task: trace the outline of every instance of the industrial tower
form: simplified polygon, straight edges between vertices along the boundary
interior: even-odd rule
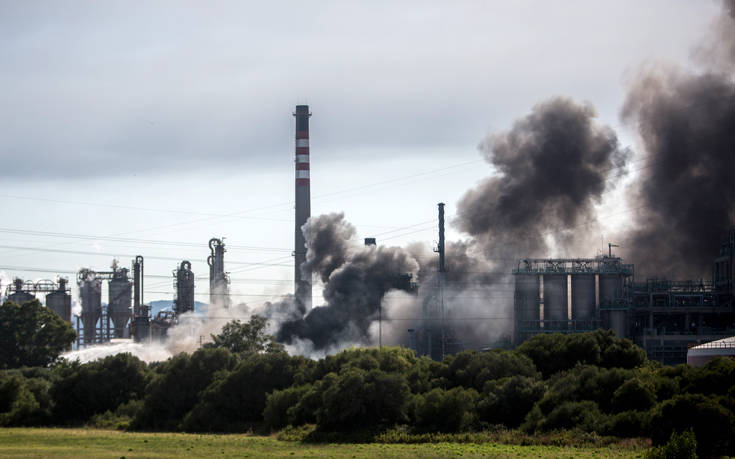
[[[312,296],[312,290],[311,273],[302,271],[302,266],[306,260],[306,247],[302,227],[310,217],[310,175],[309,120],[311,115],[308,105],[297,105],[296,110],[293,114],[295,118],[295,220],[294,273],[296,301],[302,306],[305,312],[311,310]]]

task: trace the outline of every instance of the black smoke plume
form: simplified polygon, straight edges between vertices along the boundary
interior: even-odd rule
[[[530,114],[514,123],[512,130],[489,136],[479,147],[489,162],[500,174],[486,179],[464,195],[458,204],[458,217],[456,221],[460,229],[476,238],[485,248],[487,255],[492,258],[542,257],[550,255],[551,248],[547,242],[550,235],[558,249],[564,250],[577,244],[584,229],[572,230],[579,225],[595,221],[594,204],[600,201],[609,177],[623,174],[629,151],[621,148],[616,135],[612,129],[595,121],[596,113],[591,105],[577,103],[565,97],[554,97],[535,106]]]
[[[325,305],[314,308],[303,318],[283,322],[277,336],[280,341],[290,343],[297,339],[310,341],[316,349],[323,349],[343,343],[370,343],[369,329],[387,292],[394,290],[411,291],[411,276],[418,271],[418,264],[408,252],[398,247],[360,247],[353,241],[354,227],[345,221],[342,214],[331,214],[310,219],[303,228],[307,247],[307,265],[317,273],[324,284],[324,295]]]
[[[632,205],[637,211],[635,218],[636,228],[624,244],[626,251],[636,264],[636,277],[710,278],[712,261],[717,254],[722,235],[732,226],[735,215],[735,187],[732,180],[735,167],[735,85],[732,78],[735,65],[735,0],[723,2],[723,11],[715,26],[715,32],[707,44],[698,50],[699,61],[707,66],[699,73],[687,73],[674,69],[656,69],[643,72],[632,86],[622,111],[623,119],[636,127],[645,148],[644,163],[640,177],[632,194]]]

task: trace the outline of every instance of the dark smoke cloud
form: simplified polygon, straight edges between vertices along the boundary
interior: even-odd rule
[[[529,115],[515,122],[511,130],[490,136],[481,143],[480,150],[501,175],[487,178],[475,188],[468,191],[459,202],[457,223],[460,229],[473,236],[485,246],[486,252],[491,257],[545,256],[549,254],[550,248],[545,240],[545,234],[551,234],[559,247],[568,248],[578,240],[574,237],[581,231],[568,231],[578,224],[595,219],[593,204],[601,199],[609,176],[624,174],[624,165],[629,155],[628,150],[621,149],[613,129],[595,122],[596,113],[591,105],[577,103],[565,97],[554,97],[535,106]]]
[[[305,271],[317,274],[322,282],[326,283],[331,273],[345,263],[351,250],[354,246],[356,231],[353,225],[346,221],[343,213],[332,213],[311,218],[305,224],[302,230],[305,235],[307,251],[306,260],[302,268]]]
[[[708,65],[701,73],[692,74],[670,69],[661,69],[644,72],[633,84],[622,111],[623,119],[636,127],[645,148],[645,166],[632,194],[632,205],[641,209],[636,216],[637,230],[631,233],[625,245],[636,265],[637,275],[641,277],[710,278],[711,264],[718,251],[722,235],[732,226],[735,215],[735,188],[732,177],[735,166],[735,86],[732,72],[735,68],[735,1],[725,2],[711,41],[700,53],[707,56]]]
[[[289,344],[295,339],[309,340],[316,349],[323,349],[341,342],[358,343],[368,343],[370,326],[386,293],[392,290],[411,291],[410,275],[415,274],[420,266],[409,252],[397,247],[358,246],[353,242],[354,227],[345,221],[342,214],[331,214],[310,219],[303,228],[307,243],[307,264],[318,273],[324,284],[324,306],[313,308],[303,319],[284,321],[276,337]]]

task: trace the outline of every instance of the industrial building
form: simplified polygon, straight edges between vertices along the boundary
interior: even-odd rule
[[[570,333],[595,330],[601,328],[614,330],[617,336],[628,338],[643,348],[651,359],[667,364],[686,363],[688,348],[703,343],[735,335],[735,311],[732,268],[735,251],[735,231],[731,231],[723,240],[720,252],[714,260],[712,281],[674,281],[655,279],[635,281],[633,264],[624,264],[620,258],[613,256],[611,244],[608,255],[589,259],[550,259],[520,260],[513,272],[515,279],[514,306],[514,344],[517,345],[536,334],[557,332]]]
[[[67,322],[72,323],[72,309],[71,294],[67,278],[59,278],[57,282],[46,280],[42,280],[35,283],[17,278],[6,288],[6,299],[20,305],[28,301],[36,299],[36,293],[46,293],[45,300],[46,306]]]

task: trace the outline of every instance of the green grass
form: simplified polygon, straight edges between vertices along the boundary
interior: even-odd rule
[[[162,433],[138,433],[107,430],[75,429],[10,428],[0,430],[0,458],[15,457],[122,458],[251,457],[332,457],[339,458],[390,457],[572,457],[640,457],[644,451],[640,445],[610,445],[602,447],[582,447],[535,445],[526,446],[494,443],[449,443],[445,442],[416,444],[319,444],[284,441],[265,436]]]

